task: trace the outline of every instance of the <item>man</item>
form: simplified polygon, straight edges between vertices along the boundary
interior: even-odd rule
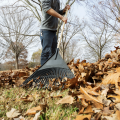
[[[62,10],[60,10],[60,4],[59,0],[41,0],[42,6],[42,14],[43,18],[41,22],[40,37],[42,46],[41,61],[41,65],[43,65],[49,58],[54,53],[55,53],[57,46],[57,38],[56,34],[58,23],[58,18],[64,22],[67,23],[67,18],[62,16],[62,14],[63,16],[68,8],[69,11],[70,7],[69,5],[66,5],[64,9]]]

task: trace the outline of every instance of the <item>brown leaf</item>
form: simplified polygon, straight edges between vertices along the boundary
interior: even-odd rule
[[[102,90],[101,95],[106,96],[109,89],[106,88],[105,90]]]
[[[96,91],[97,91],[101,90],[100,85],[96,87],[95,87],[91,90]]]
[[[93,108],[91,109],[95,112],[93,113],[100,113],[101,111],[101,110],[97,108]]]
[[[120,90],[115,90],[114,93],[120,95]]]
[[[90,95],[81,87],[80,88],[81,93],[83,93],[86,97],[87,98],[92,101],[94,101],[102,104],[103,103],[98,100],[96,100],[98,99]]]
[[[99,70],[101,70],[102,72],[103,66],[102,62],[101,64],[98,64],[99,68]]]
[[[47,106],[48,105],[42,104],[38,105],[40,106],[34,107],[32,108],[27,110],[26,115],[35,115],[37,111],[39,111],[43,110],[45,113],[45,110]]]
[[[63,104],[67,103],[72,104],[74,100],[74,98],[73,97],[68,95],[68,96],[65,97],[58,101],[56,104]]]
[[[37,98],[41,95],[37,94],[37,91],[36,93],[32,95],[36,100]]]
[[[21,116],[18,118],[21,120],[25,120],[25,118]]]
[[[86,100],[82,98],[81,102],[84,107],[87,107],[88,105],[89,104],[84,101]]]
[[[95,120],[100,120],[102,115],[101,113],[97,113],[95,116]]]
[[[34,99],[32,95],[28,95],[25,97],[21,98],[22,101],[27,102],[32,102]]]
[[[97,102],[93,102],[93,106],[96,108],[101,109],[103,109],[103,105],[102,104]]]
[[[84,120],[85,118],[89,120],[91,119],[91,115],[78,115],[75,120]]]
[[[18,113],[20,112],[15,109],[13,108],[12,107],[11,111],[6,113],[6,116],[9,118],[13,118],[17,117],[22,113]]]
[[[34,107],[30,109],[27,110],[26,115],[35,115],[37,113],[35,112],[39,110],[40,112],[42,109],[39,105],[38,107]]]
[[[39,116],[40,116],[40,112],[39,112],[35,114],[35,117],[30,119],[31,120],[38,120]]]
[[[23,76],[22,79],[25,80],[30,76]]]
[[[78,68],[80,72],[84,72],[84,68],[83,65],[79,64],[78,67]]]
[[[106,100],[108,99],[104,100],[103,98],[103,101],[102,101],[105,106],[109,106],[111,102],[111,100]]]
[[[103,110],[103,115],[106,116],[110,115],[114,112],[111,110],[109,110],[109,107],[105,107]]]
[[[116,100],[112,99],[115,103],[119,103],[120,101],[120,96],[117,96],[109,95],[108,98],[116,98],[114,99]]]
[[[81,74],[82,79],[84,77],[86,77],[87,73],[83,72]]]
[[[119,120],[120,120],[120,111],[117,110],[116,112],[117,118]]]
[[[104,80],[103,78],[102,84],[115,84],[117,88],[118,86],[118,82],[120,78],[119,75],[120,77],[120,72],[116,72],[118,73],[112,73],[108,75]]]
[[[89,106],[85,109],[84,114],[89,113],[93,113],[95,111],[92,110],[92,106],[91,105],[87,105]]]
[[[78,82],[78,76],[75,77],[71,79],[67,79],[69,80],[65,83],[68,84],[64,86],[66,87],[69,86],[71,88],[75,88],[75,87]]]
[[[95,74],[96,76],[100,76],[104,74],[103,72],[99,72]]]
[[[82,107],[79,111],[78,114],[83,114],[84,113],[84,109],[86,108]]]
[[[120,111],[120,103],[118,103],[115,105],[118,110]]]
[[[20,71],[19,74],[19,78],[24,76],[28,76],[27,72],[23,71]]]
[[[101,116],[102,120],[118,120],[117,117],[117,115],[115,114],[110,115],[112,116]]]
[[[87,93],[88,93],[92,95],[99,96],[100,94],[92,89],[85,89]]]
[[[11,77],[13,78],[17,78],[19,74],[19,72],[17,71],[13,71],[15,72],[11,73]]]
[[[57,95],[59,96],[51,96],[51,98],[62,98],[62,95]]]

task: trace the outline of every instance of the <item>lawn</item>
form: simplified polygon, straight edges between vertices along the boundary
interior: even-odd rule
[[[34,112],[32,113],[33,112],[26,114],[28,109],[29,110],[34,107],[42,106],[40,110],[36,110],[36,114],[37,113],[40,111],[40,115],[38,118],[38,120],[74,120],[76,117],[78,110],[78,108],[73,105],[67,104],[69,103],[63,104],[56,104],[57,101],[63,97],[67,96],[69,92],[69,90],[68,89],[63,91],[57,90],[59,91],[51,91],[39,89],[34,88],[24,89],[19,87],[15,87],[15,88],[9,86],[9,88],[0,88],[0,119],[8,120],[11,119],[7,117],[6,113],[11,111],[12,108],[14,108],[19,111],[20,115],[18,115],[17,118],[20,116],[21,116],[27,120],[32,120],[33,117],[34,119],[35,114]]]

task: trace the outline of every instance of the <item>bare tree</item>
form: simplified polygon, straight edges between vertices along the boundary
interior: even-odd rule
[[[115,42],[114,39],[114,32],[109,29],[109,26],[105,24],[101,24],[97,22],[93,22],[95,23],[90,25],[88,24],[86,24],[86,29],[82,30],[81,29],[81,33],[83,41],[86,41],[84,42],[88,45],[84,46],[85,47],[84,51],[85,49],[85,59],[89,60],[90,62],[94,62],[100,59],[104,56],[104,54],[111,50],[111,47],[114,45],[111,43]]]
[[[7,66],[11,66],[11,69],[15,69],[16,64],[15,55],[13,51],[12,52],[13,44],[15,48],[16,44],[17,43],[13,43],[11,47],[10,45],[6,52],[4,57],[6,57],[4,58],[10,60],[6,62],[7,65],[5,66],[9,65]],[[18,64],[19,68],[23,68],[27,66],[28,64],[27,57],[28,53],[26,49],[22,50],[19,54],[18,61],[20,62]],[[18,43],[17,47],[18,46],[20,48],[24,48],[24,45],[22,43]]]
[[[34,1],[36,0],[19,0],[17,1],[22,1],[24,4],[24,6],[21,6],[27,9],[28,11],[32,12],[35,18],[38,18],[36,19],[40,22],[38,23],[41,23],[42,13],[42,4],[40,0]],[[75,2],[80,3],[80,1],[85,1],[83,0],[65,0],[61,1],[64,2],[66,6],[68,3],[71,7]],[[57,36],[59,34],[60,30],[61,27],[63,22],[59,20],[59,23],[57,31]]]
[[[42,4],[40,0],[19,0],[17,1],[22,1],[23,2],[25,6],[24,7],[28,10],[33,13],[33,15],[37,18],[40,23],[41,21],[42,12],[41,14],[42,8]],[[64,0],[64,1],[67,6],[68,3],[71,7],[75,2],[85,1],[83,0]]]
[[[66,63],[70,62],[73,58],[75,60],[82,57],[81,56],[82,51],[80,45],[77,43],[79,43],[78,39],[77,41],[73,41],[76,39],[72,40],[69,44],[69,45],[66,50],[65,53],[64,59]]]
[[[35,43],[35,37],[30,34],[34,34],[33,27],[35,23],[34,22],[33,18],[27,12],[23,11],[22,10],[15,7],[14,8],[4,7],[5,8],[1,8],[0,13],[0,44],[1,49],[7,50],[4,52],[6,52],[9,47],[14,54],[16,63],[16,69],[18,69],[18,59],[20,55],[22,52],[23,51],[29,47],[29,45],[33,44],[34,41]],[[32,36],[29,36],[30,35]]]
[[[42,51],[42,49],[38,49],[37,51],[33,53],[31,59],[32,61],[38,63],[36,64],[40,63],[40,58]]]
[[[66,25],[64,31],[62,39],[60,46],[60,52],[63,59],[67,62],[69,62],[69,60],[73,59],[72,55],[73,56],[75,57],[73,58],[78,57],[76,53],[75,54],[76,49],[79,49],[79,53],[80,51],[78,44],[79,40],[80,42],[79,38],[79,34],[82,28],[83,30],[84,26],[84,25],[82,21],[80,22],[79,18],[75,16],[72,16],[70,13],[69,16],[69,21]]]
[[[120,33],[120,0],[105,0],[103,1],[99,0],[95,1],[91,0],[90,3],[88,0],[87,5],[89,6],[88,10],[89,8],[92,13],[90,14],[95,17],[93,18],[97,21],[102,23],[103,24],[109,25],[109,27],[115,31],[115,32]]]
[[[65,53],[67,50],[68,48],[70,51],[69,46],[72,46],[70,45],[69,45],[71,41],[72,39],[73,41],[73,39],[80,30],[81,26],[82,26],[78,19],[79,18],[72,19],[76,16],[72,16],[72,14],[69,14],[68,19],[69,17],[69,22],[67,24],[65,28],[64,33],[61,44],[60,49],[61,54],[63,58],[64,59],[65,59],[66,53]],[[34,1],[36,0],[18,0],[23,2],[25,6],[24,7],[31,12],[32,12],[35,17],[39,22],[40,23],[41,23],[42,11],[41,13],[42,9],[42,5],[40,0]],[[62,2],[61,4],[62,7],[63,5],[62,3],[64,3],[64,5],[64,6],[68,4],[72,7],[72,6],[75,2],[79,3],[80,1],[84,1],[82,0],[62,0],[64,1],[60,1]],[[59,38],[59,34],[61,33],[61,28],[63,23],[60,19],[59,22],[57,30],[57,38]],[[76,24],[75,26],[74,21],[75,23],[78,22],[77,26]],[[74,24],[71,24],[72,23]]]

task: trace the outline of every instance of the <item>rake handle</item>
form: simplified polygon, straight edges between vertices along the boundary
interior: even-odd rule
[[[64,26],[65,26],[65,22],[64,21],[63,25],[60,37],[60,39],[59,39],[57,48],[59,48],[63,34]],[[67,10],[65,16],[66,17],[67,17],[68,9]]]

